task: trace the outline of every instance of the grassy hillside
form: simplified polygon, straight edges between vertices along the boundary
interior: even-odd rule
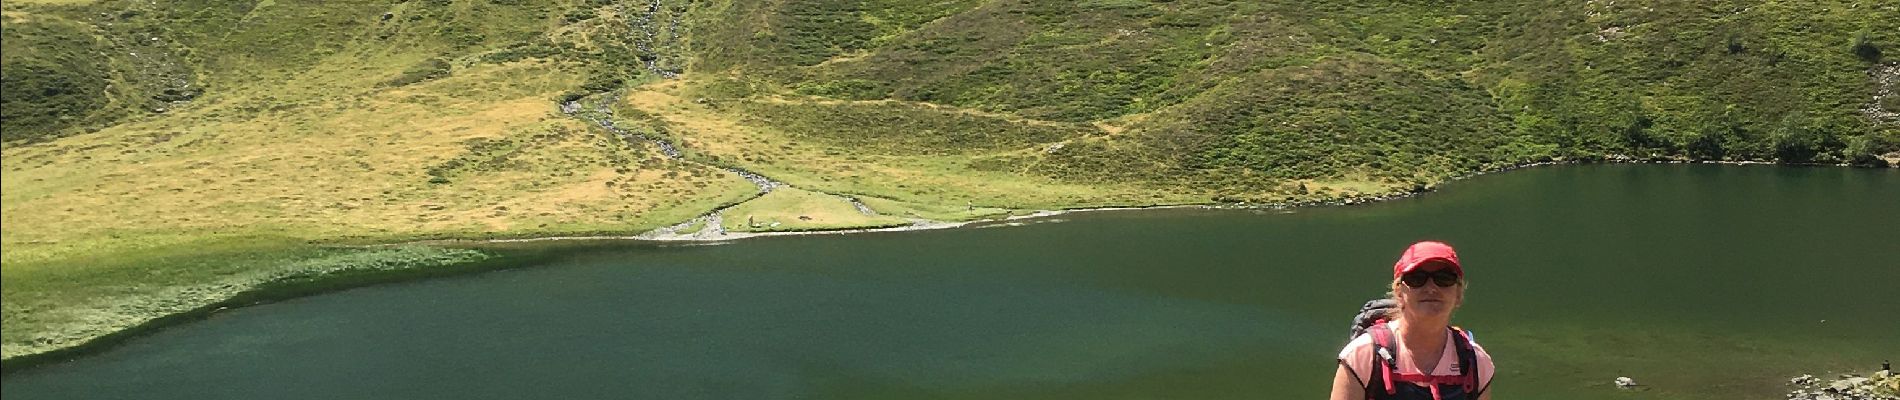
[[[7,50],[7,133],[16,132],[13,110],[71,103],[92,107],[72,115],[73,125],[48,127],[7,143],[3,160],[5,353],[8,358],[67,346],[216,298],[178,297],[194,284],[241,289],[260,282],[248,276],[337,254],[341,245],[442,237],[526,236],[641,231],[677,222],[754,195],[752,184],[707,165],[673,162],[648,145],[624,140],[561,113],[556,101],[596,80],[633,80],[639,70],[578,59],[616,47],[590,43],[594,35],[625,34],[626,25],[568,21],[567,13],[610,8],[581,2],[504,5],[491,2],[218,2],[154,5],[143,1],[45,5],[7,3],[8,38],[42,33],[13,28],[21,20],[67,21],[75,29],[91,29],[100,44],[121,28],[176,44],[167,57],[183,60],[200,95],[166,104],[164,112],[116,107],[117,96],[86,103],[59,96],[15,96],[13,81],[43,79],[32,73],[15,74],[14,63],[65,62]],[[142,79],[107,65],[106,82],[82,81],[115,88]],[[43,54],[74,54],[74,48],[49,46]]]
[[[1127,122],[1127,132],[1088,144],[1080,154],[1041,158],[1044,174],[1062,179],[1167,181],[1179,187],[1220,187],[1238,174],[1271,177],[1242,185],[1242,192],[1271,191],[1277,181],[1364,175],[1388,182],[1432,181],[1486,167],[1540,160],[1625,157],[1881,164],[1878,156],[1900,149],[1894,118],[1869,117],[1890,110],[1894,99],[1875,100],[1882,47],[1900,41],[1896,5],[1858,2],[1468,2],[1452,5],[1373,1],[1323,3],[1199,1],[965,2],[838,1],[734,6],[709,14],[703,35],[728,44],[703,52],[698,68],[757,79],[778,90],[848,100],[895,99],[1063,122]]]
[[[144,33],[136,29],[106,30],[79,16],[7,10],[0,18],[0,34],[4,48],[0,50],[0,77],[4,77],[4,85],[0,85],[0,121],[4,121],[4,130],[0,130],[0,138],[11,143],[42,140],[66,132],[99,129],[129,115],[164,112],[170,102],[188,100],[197,95],[190,69],[182,64],[176,48],[169,42],[137,38]]]
[[[1472,172],[1546,160],[1665,159],[1885,165],[1900,159],[1900,4],[1846,1],[1480,1],[1445,4],[1397,1],[1027,0],[440,0],[316,2],[237,0],[35,0],[4,3],[1,106],[0,259],[4,261],[4,352],[7,358],[63,348],[269,280],[256,277],[338,263],[465,258],[372,251],[350,245],[428,238],[640,233],[717,212],[728,231],[828,229],[981,218],[1032,209],[1236,202],[1299,202],[1413,190]],[[768,194],[732,169],[754,172],[784,187]]]

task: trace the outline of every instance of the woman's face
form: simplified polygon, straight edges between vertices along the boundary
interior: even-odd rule
[[[1446,318],[1461,304],[1464,286],[1461,277],[1449,280],[1456,281],[1450,286],[1439,286],[1443,278],[1455,276],[1442,266],[1426,265],[1408,274],[1420,274],[1428,276],[1419,286],[1413,288],[1404,278],[1396,285],[1395,298],[1401,303],[1403,312],[1413,317]],[[1443,275],[1436,280],[1429,277],[1434,274]]]

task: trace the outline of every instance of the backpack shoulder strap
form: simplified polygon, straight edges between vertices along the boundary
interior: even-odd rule
[[[1457,327],[1451,327],[1458,361],[1466,392],[1471,392],[1477,390],[1480,383],[1479,365],[1474,343],[1467,331]]]
[[[1393,382],[1393,374],[1396,369],[1396,342],[1393,332],[1385,321],[1378,321],[1367,330],[1367,334],[1372,335],[1372,342],[1374,347],[1373,358],[1373,364],[1377,371],[1373,371],[1367,383],[1366,392],[1369,398],[1374,398],[1373,393],[1378,390],[1382,390],[1388,395],[1397,394]]]

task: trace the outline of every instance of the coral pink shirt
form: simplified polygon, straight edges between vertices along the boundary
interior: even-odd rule
[[[1362,386],[1370,374],[1376,372],[1373,364],[1376,352],[1372,334],[1363,334],[1351,341],[1339,354],[1339,362],[1347,367]],[[1461,376],[1463,366],[1458,365],[1456,346],[1451,331],[1446,331],[1447,338],[1439,360],[1430,375],[1437,376]],[[1472,345],[1477,359],[1480,386],[1477,393],[1483,393],[1488,389],[1495,371],[1492,359],[1481,345],[1477,344],[1474,338]],[[1400,346],[1395,374],[1421,374],[1421,368],[1411,359],[1409,351]],[[1391,328],[1396,336],[1398,328],[1397,322],[1392,322]]]

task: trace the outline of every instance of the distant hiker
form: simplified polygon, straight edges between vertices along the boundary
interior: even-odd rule
[[[1464,300],[1465,282],[1462,267],[1453,248],[1441,242],[1423,241],[1411,245],[1394,265],[1390,299],[1370,301],[1355,320],[1354,336],[1340,353],[1330,398],[1335,400],[1387,399],[1420,400],[1490,400],[1488,389],[1495,371],[1491,358],[1472,338],[1470,333],[1450,325],[1451,314]]]

